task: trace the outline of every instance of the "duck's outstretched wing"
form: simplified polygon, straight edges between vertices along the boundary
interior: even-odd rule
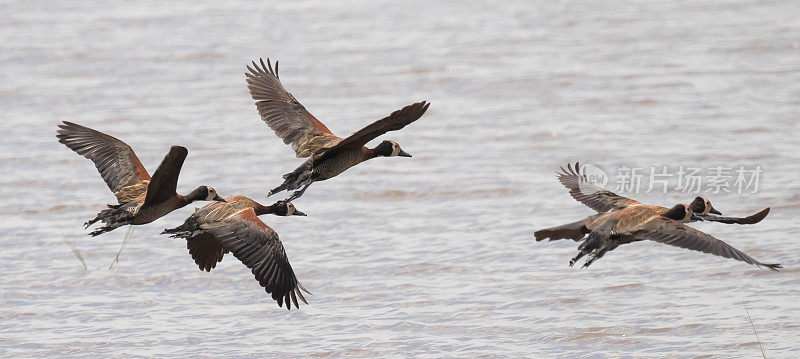
[[[246,73],[248,88],[252,98],[256,101],[258,111],[262,119],[286,144],[290,144],[298,157],[308,157],[323,148],[331,147],[341,139],[333,134],[328,128],[311,114],[288,92],[283,87],[278,77],[278,62],[276,62],[274,70],[268,58],[266,65],[263,59],[259,59],[260,64],[253,61],[252,66],[246,66],[249,72]]]
[[[341,151],[354,148],[360,148],[373,139],[387,132],[398,130],[415,121],[421,117],[426,111],[430,104],[425,101],[422,101],[405,107],[392,113],[392,114],[367,126],[341,141],[315,158],[315,161],[323,162],[327,159],[335,156]]]
[[[717,222],[721,223],[730,224],[754,224],[758,223],[764,219],[768,214],[770,212],[770,208],[768,207],[757,213],[746,217],[727,217],[708,214],[704,215],[697,215],[705,221]]]
[[[743,262],[761,267],[765,267],[775,271],[783,267],[779,264],[766,264],[756,260],[725,242],[705,233],[670,219],[660,218],[651,221],[644,225],[641,230],[635,232],[636,239],[646,239],[678,247],[707,253],[727,258],[735,259]]]
[[[187,240],[187,248],[192,258],[198,266],[200,270],[209,271],[214,268],[228,252],[218,240],[210,233],[202,228],[203,226],[219,222],[235,213],[238,203],[240,197],[229,197],[227,202],[222,202],[214,201],[198,209],[179,226],[171,229],[165,229],[161,234],[169,234],[174,238],[182,238]]]
[[[192,258],[198,266],[200,270],[204,270],[208,272],[216,266],[223,259],[224,255],[228,252],[214,236],[206,232],[202,232],[187,238],[187,248]]]
[[[561,167],[561,172],[557,173],[557,177],[560,183],[566,187],[573,198],[583,204],[598,212],[606,212],[612,210],[618,210],[634,204],[638,204],[639,202],[604,189],[593,184],[587,179],[585,174],[581,172],[580,164],[577,161],[574,166],[567,164],[567,168]]]
[[[304,289],[297,279],[289,262],[282,244],[276,232],[259,219],[252,208],[247,208],[217,225],[209,226],[208,232],[214,236],[225,249],[229,251],[250,269],[258,282],[277,302],[280,307],[285,300],[287,310],[292,308],[292,303],[298,308],[298,299],[307,304],[302,292]]]
[[[116,138],[93,129],[70,122],[64,121],[59,127],[57,136],[60,142],[84,157],[93,161],[101,176],[120,203],[126,203],[142,194],[146,191],[150,176],[130,146]]]
[[[183,164],[188,154],[188,150],[184,147],[180,146],[172,146],[169,152],[164,158],[159,166],[154,173],[149,185],[145,199],[144,206],[163,202],[176,195],[176,190],[178,178]]]

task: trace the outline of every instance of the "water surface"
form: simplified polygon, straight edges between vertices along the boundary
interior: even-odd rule
[[[0,276],[0,356],[177,357],[624,357],[759,357],[760,351],[743,306],[748,309],[769,357],[798,357],[800,270],[797,216],[800,210],[800,19],[800,3],[789,1],[739,2],[477,2],[330,2],[316,0],[290,3],[139,2],[134,5],[99,2],[0,2],[0,129],[0,224],[4,275]],[[299,310],[279,310],[234,257],[228,257],[211,273],[197,271],[182,242],[157,235],[192,213],[187,207],[146,226],[137,227],[115,270],[107,270],[125,235],[125,228],[94,239],[80,225],[113,200],[91,163],[55,142],[56,123],[71,120],[112,134],[131,144],[150,172],[173,143],[190,149],[178,188],[183,194],[200,184],[213,185],[223,196],[242,194],[267,203],[265,192],[301,162],[259,119],[244,82],[245,63],[260,56],[280,60],[283,83],[314,114],[342,137],[402,106],[425,99],[433,104],[423,119],[383,138],[397,140],[414,158],[378,159],[354,168],[336,179],[315,184],[296,205],[307,218],[263,218],[279,232],[298,277],[315,295]],[[584,161],[609,168],[663,166],[762,166],[759,192],[709,194],[716,208],[731,214],[747,214],[771,205],[770,217],[756,226],[696,225],[763,261],[784,263],[786,269],[776,274],[737,262],[651,243],[631,244],[580,271],[566,266],[577,245],[572,242],[533,243],[533,230],[577,220],[592,212],[571,199],[555,179],[554,170],[569,161]],[[694,193],[636,193],[637,200],[665,205],[692,200]],[[73,241],[86,259],[87,272],[62,240]]]

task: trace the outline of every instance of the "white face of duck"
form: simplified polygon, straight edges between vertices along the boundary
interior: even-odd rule
[[[404,157],[413,157],[408,152],[403,151],[399,144],[393,141],[385,140],[373,149],[376,156],[387,157],[397,157],[395,156]]]
[[[217,198],[217,194],[215,190],[212,187],[206,186],[207,190],[207,195],[205,199],[208,201],[216,200],[214,199]]]
[[[398,156],[400,154],[401,150],[399,144],[393,141],[389,141],[392,145],[392,151],[390,157]]]
[[[718,215],[722,215],[722,213],[713,207],[709,200],[704,198],[703,197],[705,207],[704,208],[704,214],[708,214],[709,213]]]
[[[683,220],[684,221],[690,221],[692,218],[694,214],[690,207],[686,205],[684,205],[685,213]]]
[[[280,206],[274,214],[282,216],[306,216],[306,214],[296,209],[296,208],[291,202],[287,203],[283,202],[279,202],[275,204]],[[283,211],[285,207],[285,213]]]
[[[221,198],[213,188],[209,186],[203,186],[201,185],[194,190],[185,197],[189,202],[200,201],[212,201],[227,202],[225,199]]]
[[[684,222],[698,219],[690,207],[684,204],[678,204],[668,210],[663,216],[670,219],[681,222]]]
[[[690,206],[694,210],[695,214],[703,215],[712,214],[721,215],[722,213],[715,209],[712,205],[708,199],[697,196]]]

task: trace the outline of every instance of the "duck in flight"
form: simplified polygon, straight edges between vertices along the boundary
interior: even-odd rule
[[[582,220],[556,227],[540,230],[534,233],[537,242],[546,239],[554,240],[567,238],[584,242],[578,247],[579,252],[570,262],[570,267],[584,256],[589,256],[583,267],[587,267],[610,251],[615,249],[621,245],[637,241],[648,240],[737,260],[776,271],[783,267],[779,264],[766,264],[756,260],[721,240],[686,225],[687,222],[704,220],[713,209],[709,201],[703,198],[695,199],[691,206],[680,204],[668,209],[664,207],[643,204],[639,202],[596,187],[592,188],[580,181],[586,181],[584,175],[580,173],[580,165],[576,163],[574,170],[571,166],[559,173],[559,181],[567,187],[574,198],[600,213],[588,217]],[[727,217],[720,217],[722,223],[750,224],[760,222],[766,215],[768,209],[752,216],[743,218]]]
[[[117,198],[119,204],[111,205],[85,224],[87,228],[95,222],[102,221],[105,225],[89,233],[93,236],[108,232],[125,225],[137,225],[151,222],[194,201],[224,201],[211,186],[200,186],[185,196],[176,193],[177,180],[183,163],[188,153],[186,148],[173,145],[151,178],[130,146],[114,137],[90,128],[66,121],[59,126],[57,137],[61,143],[93,162],[109,188]]]
[[[353,166],[376,157],[412,157],[395,142],[386,140],[372,149],[365,146],[368,142],[385,133],[401,129],[420,118],[430,105],[424,101],[409,105],[367,126],[348,137],[341,138],[333,134],[323,123],[318,120],[283,87],[278,77],[278,61],[273,68],[268,58],[266,64],[261,58],[260,63],[252,62],[252,67],[248,66],[247,80],[248,88],[263,121],[287,144],[291,144],[298,158],[310,158],[293,172],[283,175],[284,183],[270,191],[269,195],[285,190],[290,191],[303,187],[291,195],[287,201],[299,198],[313,182],[325,180],[336,176]]]
[[[568,163],[566,168],[561,167],[561,172],[557,173],[557,180],[568,189],[569,193],[574,199],[599,213],[615,210],[620,210],[632,206],[645,205],[637,201],[617,194],[592,184],[587,178],[585,173],[581,173],[581,165],[577,161],[574,166]],[[764,219],[770,211],[769,207],[755,214],[745,217],[723,217],[721,212],[715,209],[707,198],[696,197],[689,207],[697,217],[688,221],[700,220],[731,224],[755,224]],[[655,210],[664,213],[670,208],[649,205]]]
[[[242,196],[228,197],[225,203],[213,202],[199,209],[181,225],[175,228],[165,230],[162,234],[170,234],[175,238],[186,238],[189,253],[201,270],[210,271],[220,262],[225,254],[230,252],[251,270],[255,278],[281,307],[286,303],[286,308],[291,310],[292,304],[298,309],[298,299],[307,304],[302,292],[310,293],[298,282],[277,233],[257,217],[267,213],[282,216],[306,216],[297,210],[291,202],[281,201],[269,206],[264,206],[249,198]]]

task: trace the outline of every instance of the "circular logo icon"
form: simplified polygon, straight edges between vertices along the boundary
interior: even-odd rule
[[[578,169],[580,174],[578,183],[580,192],[587,195],[594,193],[605,188],[604,186],[609,182],[609,178],[602,169],[591,164],[581,164],[580,168]]]

